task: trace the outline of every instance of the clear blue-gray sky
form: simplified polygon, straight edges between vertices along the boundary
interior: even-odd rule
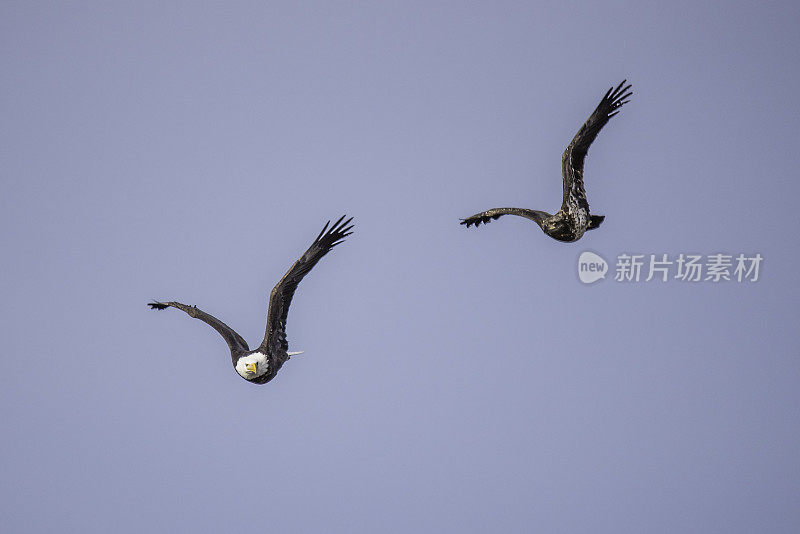
[[[0,361],[0,516],[8,532],[507,532],[793,533],[800,531],[800,403],[798,196],[800,6],[795,2],[189,2],[65,3],[5,1],[0,7],[0,68],[3,76],[0,133],[3,357]],[[267,386],[252,386],[234,374],[225,343],[208,327],[176,310],[154,313],[144,306],[152,298],[193,303],[223,319],[256,346],[263,335],[267,293],[330,217],[355,215],[357,230],[302,282],[289,311],[290,350],[301,350]],[[477,230],[460,227],[457,219],[490,207],[513,205],[554,211],[560,206],[560,154],[609,86],[626,77],[634,84],[634,97],[600,134],[587,159],[586,182],[592,211],[607,215],[604,225],[573,245],[553,241],[527,220],[507,217]],[[756,283],[579,283],[576,259],[586,249],[612,260],[620,253],[762,254],[764,261]]]

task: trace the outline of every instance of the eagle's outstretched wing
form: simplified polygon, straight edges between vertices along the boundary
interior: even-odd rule
[[[148,303],[151,309],[161,310],[172,307],[182,310],[192,317],[200,320],[211,326],[224,338],[230,349],[233,358],[240,353],[249,351],[248,343],[234,330],[218,319],[194,306],[189,306],[175,301],[165,302],[160,302],[156,301]]]
[[[266,331],[264,339],[259,349],[273,356],[287,352],[288,346],[285,329],[289,307],[297,286],[304,276],[310,272],[320,259],[334,247],[342,242],[346,236],[350,235],[353,227],[350,223],[352,218],[346,220],[344,215],[329,228],[329,220],[315,240],[307,250],[292,266],[271,292],[270,296]]]
[[[627,80],[623,80],[617,87],[609,89],[594,111],[578,131],[569,145],[564,152],[562,158],[563,195],[562,210],[567,210],[571,207],[576,207],[588,210],[583,181],[583,173],[584,161],[590,145],[604,125],[615,115],[619,112],[618,108],[627,102],[632,93],[628,91],[632,85],[624,86]]]
[[[482,223],[486,224],[503,216],[508,214],[520,216],[534,221],[541,227],[543,221],[552,215],[545,212],[521,208],[495,208],[471,216],[461,220],[460,224],[464,225],[468,228],[474,224],[476,228]]]

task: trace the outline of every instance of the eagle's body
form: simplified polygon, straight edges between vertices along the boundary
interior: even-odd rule
[[[625,80],[616,88],[610,88],[594,111],[580,129],[564,152],[562,158],[563,199],[561,209],[553,215],[543,211],[520,208],[495,208],[474,215],[462,220],[460,223],[467,226],[485,224],[504,215],[516,215],[530,219],[537,223],[546,234],[559,241],[572,242],[581,238],[586,231],[596,228],[603,222],[604,216],[590,214],[583,181],[583,173],[584,161],[589,147],[605,124],[618,112],[618,108],[628,102],[627,98],[632,95],[629,85],[623,88]]]
[[[284,363],[292,356],[301,352],[289,352],[285,329],[289,306],[298,284],[310,271],[322,257],[352,233],[351,219],[344,221],[344,215],[328,229],[329,221],[309,248],[294,264],[273,289],[270,295],[266,333],[261,345],[255,350],[251,350],[244,339],[231,328],[218,319],[194,306],[190,306],[177,302],[152,302],[148,304],[152,309],[162,310],[171,307],[179,309],[211,326],[224,338],[229,348],[234,368],[239,375],[250,383],[264,384],[273,379]]]

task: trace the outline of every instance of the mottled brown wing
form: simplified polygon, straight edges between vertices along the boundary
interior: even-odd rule
[[[563,198],[562,209],[566,210],[569,205],[578,206],[588,210],[583,183],[583,170],[585,158],[589,148],[601,129],[612,117],[618,113],[621,106],[628,102],[628,98],[634,93],[629,92],[631,85],[625,86],[626,79],[616,87],[609,89],[594,111],[578,131],[569,145],[564,152],[562,158]]]

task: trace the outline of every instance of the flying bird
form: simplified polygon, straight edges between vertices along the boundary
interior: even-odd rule
[[[557,240],[567,242],[578,241],[586,231],[598,228],[606,216],[600,215],[590,215],[583,180],[584,161],[589,147],[608,120],[618,113],[620,107],[629,101],[631,85],[625,86],[626,79],[616,87],[609,89],[596,108],[579,130],[562,155],[563,199],[561,209],[554,215],[542,211],[520,208],[496,208],[482,212],[461,220],[461,224],[469,227],[473,224],[477,227],[482,223],[486,224],[504,215],[516,215],[532,220],[538,224],[544,233]]]
[[[162,310],[172,307],[182,310],[190,316],[204,322],[216,330],[225,340],[230,350],[233,365],[237,373],[248,382],[259,384],[265,384],[274,378],[281,367],[292,356],[303,352],[288,352],[288,345],[285,327],[290,304],[299,283],[312,269],[320,259],[352,233],[351,218],[346,220],[344,215],[329,228],[330,220],[326,223],[323,229],[305,253],[296,261],[273,289],[270,294],[265,337],[256,350],[250,350],[245,340],[234,330],[218,319],[194,306],[190,306],[177,302],[148,302],[151,309]]]

